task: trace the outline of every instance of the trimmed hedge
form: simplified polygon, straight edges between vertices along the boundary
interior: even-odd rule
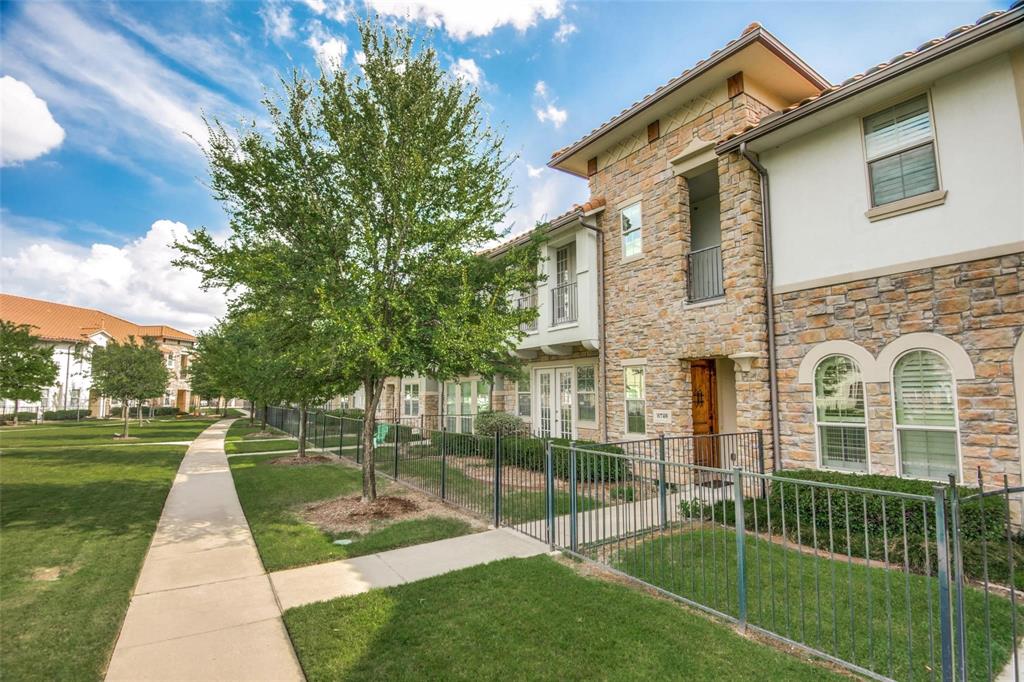
[[[187,413],[181,412],[174,406],[161,406],[152,408],[152,416],[167,416]],[[122,416],[122,407],[118,406],[111,409],[110,416],[117,417]],[[138,417],[138,406],[132,406],[129,410],[129,417]],[[147,406],[143,406],[142,411],[143,417],[148,417],[150,414],[150,408]]]
[[[26,421],[34,421],[36,418],[36,413],[29,411],[20,411],[16,413],[8,413],[3,415],[3,420],[13,422],[16,415],[19,422]]]
[[[865,489],[933,496],[933,482],[878,475],[863,475],[815,470],[789,470],[776,473],[776,478],[793,480],[793,484],[777,481],[770,483],[767,498],[747,499],[744,506],[744,523],[747,531],[757,530],[786,536],[789,540],[834,553],[838,559],[847,555],[882,562],[887,556],[890,563],[902,566],[904,559],[904,527],[906,535],[907,562],[913,571],[923,573],[929,565],[933,576],[937,565],[934,504],[869,493],[835,490],[799,484],[801,480],[821,482]],[[987,543],[989,579],[998,582],[1009,582],[1006,530],[1006,511],[1002,500],[996,496],[961,504],[961,542],[965,575],[979,580],[984,575],[983,544]],[[735,524],[735,505],[730,501],[713,505],[696,500],[680,502],[680,515],[731,525]],[[1015,584],[1024,587],[1024,536],[1018,534],[1013,540]],[[976,493],[977,489],[960,486],[957,490],[962,498]],[[947,507],[947,528],[952,526]]]
[[[88,409],[69,409],[65,410],[59,410],[47,411],[43,413],[43,419],[48,421],[71,420],[75,420],[81,418],[88,418],[90,413]]]
[[[345,417],[357,419],[363,419],[365,412],[361,409],[351,408],[349,409],[333,409],[327,410],[323,413],[333,416],[340,417]]]
[[[541,472],[545,472],[546,448],[548,440],[530,436],[503,436],[499,439],[503,464]],[[437,455],[443,453],[452,456],[493,458],[495,438],[491,436],[434,431],[431,436],[431,443]],[[625,481],[628,471],[628,460],[620,457],[603,457],[599,455],[581,454],[577,460],[577,481]],[[569,448],[573,441],[565,439],[550,439],[554,447],[553,458],[554,476],[564,480],[569,478],[570,468],[570,455]],[[574,441],[579,449],[622,455],[623,451],[619,446],[601,444],[589,441]]]

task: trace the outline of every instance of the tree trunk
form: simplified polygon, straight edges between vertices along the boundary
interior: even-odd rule
[[[267,430],[268,408],[267,404],[264,403],[262,414],[261,431],[265,432]]]
[[[376,498],[376,487],[374,457],[374,435],[376,426],[375,415],[383,388],[384,380],[371,379],[364,379],[364,390],[366,397],[366,403],[362,429],[362,472],[363,476],[362,485],[362,502],[366,503],[373,502]]]
[[[306,443],[307,410],[305,403],[300,408],[298,431],[298,455],[300,458],[305,457]]]
[[[143,401],[141,398],[138,402],[138,424],[140,428],[143,426]]]
[[[249,403],[250,403],[249,412],[249,425],[252,426],[255,422],[255,412],[256,406],[254,400],[250,398]]]
[[[127,439],[129,432],[129,399],[125,396],[122,401],[123,430],[122,437]]]
[[[18,424],[18,412],[20,404],[20,400],[16,398],[14,402],[14,416],[13,423],[16,427]]]

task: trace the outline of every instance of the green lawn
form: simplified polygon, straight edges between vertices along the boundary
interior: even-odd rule
[[[244,439],[253,434],[265,432],[284,437],[289,435],[269,425],[264,430],[261,426],[261,422],[257,419],[251,426],[247,418],[238,419],[232,423],[227,432],[226,437],[227,442],[235,441]]]
[[[251,440],[253,441],[240,440],[230,441],[225,443],[225,450],[226,454],[236,454],[257,453],[289,450],[293,451],[297,449],[297,439],[281,438],[280,439],[262,440]]]
[[[501,561],[395,587],[292,609],[283,616],[308,680],[534,680],[663,680],[667,679],[800,680],[841,679],[828,670],[738,636],[729,628],[670,603],[617,584],[580,576],[546,556]]]
[[[180,446],[145,446],[62,448],[39,448],[44,442],[56,445],[83,441],[85,427],[67,426],[44,432],[41,426],[37,437],[25,439],[37,448],[13,450],[6,441],[0,459],[0,583],[4,586],[0,595],[0,649],[3,653],[3,678],[14,680],[101,680],[127,608],[132,591],[174,475],[187,448]],[[190,437],[208,423],[158,425],[166,439],[171,428],[174,438]],[[104,427],[90,427],[102,433]]]
[[[937,580],[893,571],[846,563],[845,559],[813,556],[748,536],[745,544],[749,622],[898,680],[931,676],[934,661],[939,661]],[[708,529],[697,532],[681,532],[645,541],[624,543],[612,557],[614,567],[674,593],[733,616],[737,615],[736,542],[734,531]],[[968,632],[968,660],[971,679],[987,679],[983,592],[969,588],[965,594]],[[991,598],[990,609],[994,673],[998,672],[1011,655],[1011,609],[1008,599]],[[1024,609],[1020,609],[1017,623],[1024,622]],[[892,561],[902,561],[902,548]]]
[[[349,534],[333,536],[302,520],[293,510],[302,504],[358,493],[361,487],[361,474],[357,469],[337,464],[294,466],[276,466],[269,463],[276,455],[257,455],[250,457],[232,457],[230,462],[236,488],[265,567],[270,571],[357,556],[463,535],[474,531],[468,522],[448,517],[430,517],[401,522],[374,530],[362,537]],[[342,537],[356,538],[351,545],[334,545],[333,541]],[[378,479],[379,491],[385,489],[385,481]]]
[[[48,424],[0,428],[0,448],[6,449],[28,447],[52,447],[75,446],[86,444],[101,444],[147,442],[165,442],[191,440],[217,420],[198,417],[175,419],[156,419],[139,426],[136,420],[130,424],[129,435],[133,440],[123,441],[113,438],[124,428],[120,420],[106,420],[93,422],[60,424]]]

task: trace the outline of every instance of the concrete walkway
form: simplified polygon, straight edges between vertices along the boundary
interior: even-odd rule
[[[231,419],[220,420],[201,434],[188,450],[167,499],[153,542],[148,552],[107,673],[106,680],[302,680],[303,676],[281,618],[281,613],[237,497],[222,444]]]
[[[515,557],[527,557],[549,552],[549,546],[509,528],[497,529],[345,560],[286,570],[270,574],[270,578],[282,609],[286,610],[295,606],[362,593],[372,589],[398,585],[497,560]]]

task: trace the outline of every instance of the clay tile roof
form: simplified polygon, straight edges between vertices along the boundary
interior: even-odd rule
[[[139,325],[99,310],[68,305],[0,293],[0,318],[18,324],[27,324],[34,327],[33,334],[47,341],[82,342],[88,340],[89,336],[99,331],[103,332],[120,342],[126,341],[129,337],[144,338],[163,338],[192,342],[197,339],[192,335],[165,325]]]
[[[752,22],[742,31],[741,35],[745,35],[758,29],[762,28],[762,24],[756,21]]]
[[[574,204],[570,209],[559,215],[532,229],[516,235],[492,247],[482,251],[481,255],[494,254],[525,242],[538,230],[542,229],[547,231],[555,229],[582,215],[606,206],[606,199],[602,197],[592,197],[583,204]]]
[[[862,72],[851,76],[839,84],[825,88],[817,95],[808,97],[798,103],[789,106],[782,110],[782,114],[787,114],[821,98],[826,94],[837,99],[844,95],[840,92],[868,76],[939,46],[951,39],[974,30],[1005,14],[1024,8],[1024,0],[1016,0],[1007,11],[998,10],[990,12],[982,16],[973,24],[965,25],[955,28],[942,37],[932,39],[921,44],[916,49],[898,54],[888,61],[877,64]],[[723,143],[742,135],[750,130],[758,129],[773,123],[783,116],[763,117],[758,124],[749,127],[747,131],[732,133],[724,138]]]

